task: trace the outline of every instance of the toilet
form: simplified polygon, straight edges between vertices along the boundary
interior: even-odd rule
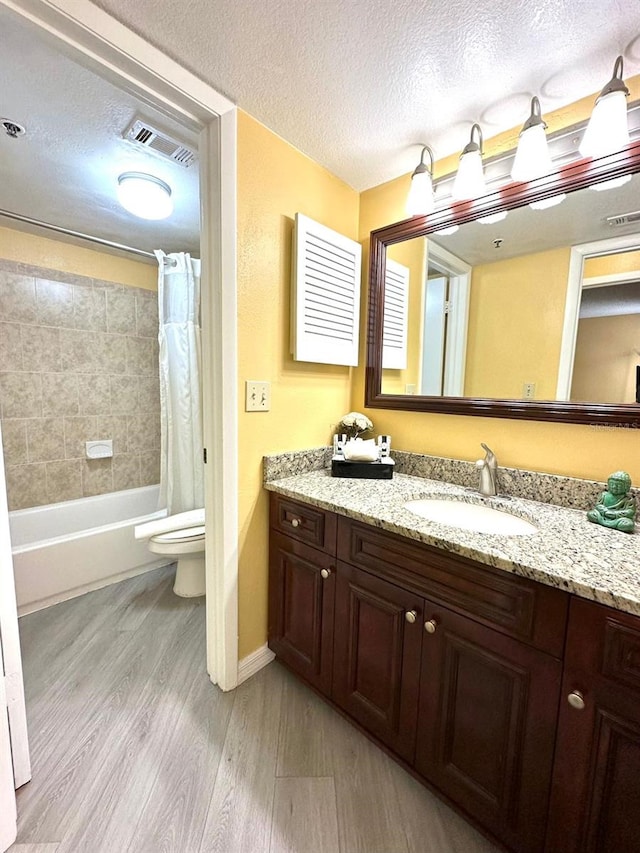
[[[203,508],[169,516],[134,527],[134,535],[137,540],[148,540],[149,550],[153,553],[178,559],[173,590],[175,594],[182,597],[196,597],[205,595],[205,515]]]

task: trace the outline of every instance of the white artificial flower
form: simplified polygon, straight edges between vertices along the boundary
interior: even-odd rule
[[[351,438],[355,438],[361,433],[373,429],[373,425],[370,419],[361,413],[355,412],[351,412],[342,417],[338,425],[338,429],[342,430]]]

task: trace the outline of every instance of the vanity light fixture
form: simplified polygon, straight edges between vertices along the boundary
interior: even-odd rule
[[[620,54],[616,59],[612,78],[605,86],[598,97],[581,143],[579,147],[580,154],[584,157],[602,157],[620,150],[630,143],[628,125],[626,99],[629,95],[629,91],[622,79],[623,69],[623,58]]]
[[[511,173],[512,180],[519,182],[528,182],[553,172],[553,166],[548,147],[546,132],[547,126],[542,117],[539,99],[535,95],[531,101],[531,114],[524,124],[519,136],[518,144]],[[529,204],[532,209],[539,210],[550,208],[564,201],[566,194],[563,193]]]
[[[119,202],[127,211],[140,218],[151,220],[159,220],[167,218],[173,211],[172,191],[169,185],[160,179],[148,174],[135,172],[127,172],[119,176],[117,192]]]
[[[432,149],[427,145],[423,145],[419,163],[411,177],[411,186],[407,202],[407,212],[409,216],[425,215],[433,212],[435,205],[433,182],[434,158]],[[429,154],[430,164],[429,168],[424,161],[425,152]]]
[[[455,201],[470,200],[477,198],[486,193],[486,188],[482,163],[483,138],[480,124],[474,123],[471,129],[470,140],[462,152],[452,191],[452,197]],[[474,132],[477,137],[477,141],[474,140]]]

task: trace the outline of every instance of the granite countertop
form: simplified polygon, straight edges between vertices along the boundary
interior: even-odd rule
[[[471,489],[436,480],[396,473],[392,480],[362,480],[331,477],[325,468],[265,482],[267,489],[445,550],[633,614],[640,615],[640,534],[628,534],[588,522],[584,512],[516,497],[483,497]],[[429,497],[448,497],[501,509],[530,521],[539,529],[534,534],[514,536],[473,532],[426,520],[402,507],[406,501]]]

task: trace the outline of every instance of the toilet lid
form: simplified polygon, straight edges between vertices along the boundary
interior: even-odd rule
[[[205,525],[194,527],[171,531],[161,534],[152,537],[152,540],[161,543],[167,543],[183,541],[188,542],[195,541],[199,539],[204,539],[205,533]]]

